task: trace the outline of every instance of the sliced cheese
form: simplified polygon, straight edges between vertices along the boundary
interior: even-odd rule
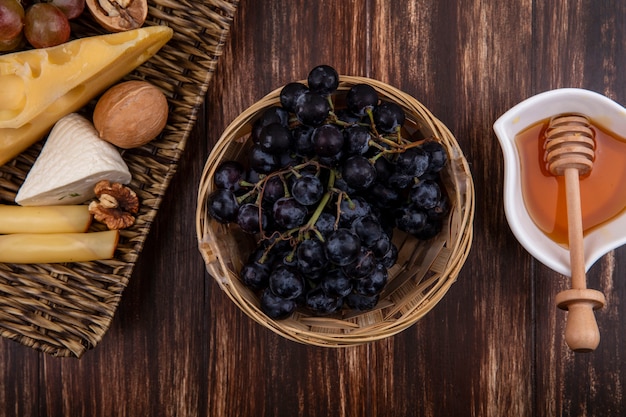
[[[153,56],[173,35],[172,29],[165,26],[153,26],[117,33],[79,39],[50,48],[26,50],[0,56],[0,165],[5,164],[44,136],[57,120],[69,113],[77,111],[97,95]]]
[[[22,207],[20,206],[0,204],[0,234],[29,233],[71,233],[86,232],[91,224],[92,218],[87,205],[65,205]]]
[[[86,233],[20,234],[0,235],[0,263],[50,263],[83,262],[113,258],[119,239],[119,234],[117,230]]]
[[[57,121],[39,155],[18,192],[15,201],[22,206],[65,205],[82,203],[94,197],[94,187],[97,182],[104,179],[125,184],[130,183],[131,175],[117,148],[99,138],[97,131],[90,121],[76,113],[72,113]]]

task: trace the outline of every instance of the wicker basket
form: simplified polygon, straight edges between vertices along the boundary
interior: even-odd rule
[[[460,148],[449,130],[415,99],[397,89],[371,79],[342,76],[338,94],[346,91],[356,83],[367,82],[377,90],[381,98],[395,101],[403,107],[412,122],[429,130],[444,144],[450,157],[450,162],[442,175],[452,206],[450,217],[439,236],[425,243],[398,231],[394,235],[394,242],[399,250],[398,261],[389,271],[388,283],[375,309],[367,312],[344,310],[341,314],[328,317],[316,317],[299,310],[290,318],[283,320],[272,320],[261,311],[258,297],[239,280],[237,273],[255,245],[254,239],[234,226],[220,224],[208,216],[206,204],[207,197],[213,190],[213,174],[217,166],[224,160],[240,159],[245,151],[252,123],[265,108],[279,104],[280,89],[275,90],[246,110],[227,127],[208,159],[200,182],[196,223],[199,247],[208,271],[232,301],[254,320],[286,338],[306,344],[333,347],[361,344],[393,335],[409,327],[431,310],[446,293],[455,280],[468,255],[472,240],[474,208],[474,190],[469,168]]]
[[[52,355],[80,357],[85,351],[96,346],[108,329],[166,190],[174,174],[217,64],[238,4],[237,0],[176,1],[156,0],[149,2],[149,14],[145,25],[168,25],[174,30],[174,37],[156,55],[126,78],[147,80],[162,89],[168,98],[170,109],[169,121],[162,135],[149,144],[137,149],[125,151],[123,156],[133,176],[131,187],[136,190],[141,202],[141,210],[133,227],[122,231],[120,243],[114,259],[109,261],[66,264],[48,264],[26,265],[0,264],[0,335]],[[15,195],[43,145],[39,143],[0,168],[0,202],[7,204],[14,202]],[[85,12],[72,26],[73,37],[82,37],[107,33]],[[92,109],[93,103],[85,108],[86,113]]]

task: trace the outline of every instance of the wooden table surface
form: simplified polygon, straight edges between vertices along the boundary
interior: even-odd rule
[[[563,339],[565,313],[555,308],[555,294],[568,287],[568,280],[534,260],[516,241],[506,221],[503,208],[503,157],[491,126],[509,107],[537,93],[560,87],[581,87],[600,92],[620,103],[626,103],[626,3],[620,0],[473,1],[325,0],[242,0],[200,117],[113,322],[102,342],[79,359],[55,358],[7,340],[0,340],[0,414],[27,416],[372,416],[617,416],[626,414],[626,327],[619,318],[626,316],[626,252],[622,247],[606,255],[588,273],[589,286],[605,293],[608,305],[596,315],[603,340],[593,353],[571,353]],[[421,101],[453,132],[469,160],[476,186],[476,210],[473,249],[455,284],[437,306],[419,322],[396,336],[363,346],[339,349],[308,347],[279,337],[241,313],[206,272],[196,244],[195,219],[197,188],[206,157],[227,124],[252,103],[286,82],[304,78],[314,65],[331,63],[340,73],[372,77],[402,89]]]

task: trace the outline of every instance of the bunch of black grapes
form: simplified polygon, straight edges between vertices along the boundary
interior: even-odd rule
[[[422,240],[431,239],[441,231],[443,221],[449,211],[449,201],[440,180],[440,172],[449,160],[445,149],[436,139],[424,137],[418,129],[410,135],[404,127],[406,114],[398,104],[380,99],[376,90],[368,84],[357,84],[344,94],[338,94],[339,77],[335,69],[325,64],[311,70],[306,84],[295,82],[287,84],[280,92],[280,105],[267,108],[254,123],[251,134],[252,145],[245,161],[225,161],[218,166],[213,179],[216,190],[209,195],[207,203],[210,216],[222,223],[235,223],[244,231],[257,236],[257,247],[239,273],[241,281],[259,294],[262,311],[272,319],[288,318],[298,307],[320,316],[339,312],[343,307],[364,311],[375,307],[388,279],[388,270],[397,261],[398,249],[391,240],[395,227]],[[341,109],[334,106],[340,100],[345,103]]]

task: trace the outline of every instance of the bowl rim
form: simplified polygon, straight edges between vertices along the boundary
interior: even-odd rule
[[[556,243],[550,239],[536,226],[525,208],[521,191],[520,162],[519,154],[515,142],[515,135],[536,123],[558,114],[571,112],[585,114],[607,130],[626,138],[626,110],[622,105],[599,93],[590,90],[578,88],[560,88],[540,93],[526,99],[511,108],[495,121],[493,128],[502,150],[504,159],[504,207],[506,217],[512,232],[523,247],[535,258],[553,270],[567,276],[571,275],[569,252],[567,248]],[[619,230],[626,230],[626,210],[622,214],[584,234],[585,267],[587,271],[601,257],[608,252],[626,243],[626,234],[619,235]]]

